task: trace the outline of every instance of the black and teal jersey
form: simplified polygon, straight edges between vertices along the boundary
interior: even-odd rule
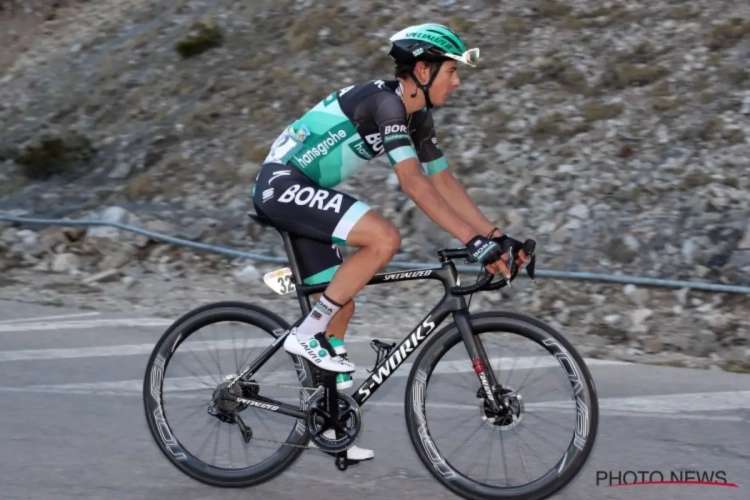
[[[265,162],[271,162],[294,165],[315,183],[326,188],[332,188],[355,173],[374,158],[386,153],[391,166],[408,158],[418,158],[428,176],[447,168],[446,161],[436,138],[431,110],[425,109],[408,117],[401,96],[401,90],[397,80],[373,80],[344,88],[331,94],[286,128],[273,144]]]

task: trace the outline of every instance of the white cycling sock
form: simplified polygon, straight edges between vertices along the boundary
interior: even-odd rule
[[[325,331],[332,317],[339,311],[342,306],[333,301],[324,294],[312,309],[310,313],[297,328],[296,336],[301,340],[306,340],[311,338],[317,334]]]

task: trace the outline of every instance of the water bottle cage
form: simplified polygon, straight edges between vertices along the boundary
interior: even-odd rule
[[[367,369],[367,373],[373,373],[377,367],[382,361],[388,357],[391,351],[396,345],[396,343],[389,344],[376,339],[371,341],[370,345],[376,352],[376,360],[374,366],[372,370]]]

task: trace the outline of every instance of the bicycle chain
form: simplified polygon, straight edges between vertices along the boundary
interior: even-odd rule
[[[317,451],[327,454],[329,453],[317,447],[292,444],[285,442],[260,438],[251,437],[250,441],[269,442],[269,443],[280,444],[286,446],[301,448],[308,450]],[[295,389],[301,391],[312,391],[311,397],[316,392],[323,389],[323,385],[313,388],[297,386],[292,386],[276,384],[268,384],[262,384],[263,386],[287,388]],[[259,386],[262,385],[256,382],[255,382],[243,381],[243,384]]]

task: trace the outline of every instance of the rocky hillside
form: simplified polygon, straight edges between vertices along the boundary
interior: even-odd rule
[[[750,3],[741,0],[651,1],[541,0],[402,2],[310,0],[218,0],[17,2],[0,0],[0,31],[5,33],[0,78],[0,212],[44,216],[98,216],[137,221],[147,227],[206,242],[216,242],[281,256],[276,234],[245,228],[251,182],[270,143],[286,123],[334,89],[368,78],[391,76],[387,37],[408,24],[430,20],[450,24],[483,51],[479,69],[461,69],[462,85],[446,108],[436,113],[438,135],[458,176],[502,229],[539,240],[540,267],[750,284],[750,72]],[[402,259],[432,259],[436,247],[452,243],[398,191],[394,176],[382,158],[342,187],[376,206],[400,226],[404,239]],[[90,240],[75,252],[105,255],[109,250],[92,251],[103,234],[50,233],[55,244],[20,228],[6,228],[0,241],[0,267],[39,266],[50,269],[71,242]],[[662,327],[659,307],[672,311],[673,305],[647,301],[639,306],[652,312],[609,321],[637,333],[624,337],[639,344],[646,318]],[[107,271],[151,253],[148,242],[134,238],[123,262],[91,260],[90,272]],[[748,316],[739,313],[722,327],[732,339],[725,347],[749,344]],[[706,314],[696,310],[686,324]]]

